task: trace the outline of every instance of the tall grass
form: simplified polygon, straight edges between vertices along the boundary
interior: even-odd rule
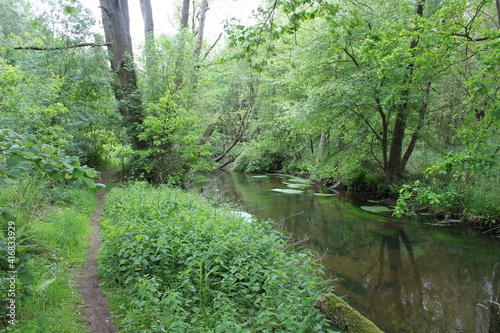
[[[84,320],[80,315],[81,300],[74,282],[76,275],[86,257],[90,230],[90,214],[96,207],[96,196],[86,189],[53,183],[38,175],[24,178],[19,184],[3,187],[0,196],[0,206],[9,207],[16,216],[17,238],[18,245],[26,245],[29,258],[26,263],[34,278],[32,299],[17,306],[17,323],[11,327],[0,323],[0,331],[15,332],[37,332],[41,333],[64,332],[86,332]],[[2,223],[2,234],[4,236],[5,229]]]

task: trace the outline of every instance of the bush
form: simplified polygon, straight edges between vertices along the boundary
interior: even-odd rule
[[[106,218],[102,225],[103,231],[102,249],[99,255],[100,272],[109,287],[117,288],[113,297],[121,328],[125,332],[255,332],[268,331],[291,332],[320,331],[325,323],[321,316],[313,307],[316,298],[322,294],[320,278],[313,273],[319,270],[306,253],[285,253],[283,238],[271,228],[270,223],[247,223],[227,210],[216,210],[198,196],[186,194],[179,190],[162,187],[154,189],[141,182],[126,188],[115,188],[108,194],[105,209]]]
[[[250,143],[240,156],[235,160],[234,171],[250,172],[266,172],[274,170],[281,170],[285,164],[289,157],[281,148],[275,144],[271,144],[265,141],[260,142],[254,142]]]

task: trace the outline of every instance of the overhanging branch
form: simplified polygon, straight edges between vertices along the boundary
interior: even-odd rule
[[[48,46],[22,46],[14,47],[14,49],[19,50],[33,50],[38,51],[57,50],[61,50],[77,48],[84,47],[100,47],[109,46],[112,44],[110,43],[81,43],[77,44],[62,46],[52,46],[54,47]]]

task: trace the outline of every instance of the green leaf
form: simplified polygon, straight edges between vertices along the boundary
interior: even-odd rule
[[[14,180],[19,180],[21,178],[22,174],[22,172],[20,170],[16,169],[9,171],[7,176],[11,179]]]
[[[81,169],[83,168],[78,167],[74,169],[72,175],[76,178],[83,178],[84,174],[85,174],[85,170]]]
[[[4,220],[9,221],[14,221],[18,218],[16,216],[12,214],[8,211],[2,211],[2,218],[3,216]]]
[[[75,7],[69,6],[64,6],[63,10],[64,14],[77,14],[77,9]]]
[[[63,178],[63,174],[60,172],[54,172],[49,175],[55,180],[61,180]]]
[[[99,176],[98,172],[93,169],[88,168],[88,169],[85,170],[86,175],[90,178],[97,178]]]
[[[30,271],[26,270],[27,271],[20,272],[17,276],[17,277],[22,284],[31,284],[35,282],[35,276]]]

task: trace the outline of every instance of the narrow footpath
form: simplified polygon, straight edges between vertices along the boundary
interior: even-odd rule
[[[98,276],[98,266],[96,257],[100,246],[99,228],[103,212],[104,198],[106,191],[106,187],[97,193],[98,205],[92,216],[92,227],[93,231],[90,237],[90,247],[87,262],[83,268],[78,283],[80,294],[84,302],[84,314],[87,321],[86,325],[89,333],[114,333],[119,332],[113,320],[108,306],[108,302],[100,286],[101,280]],[[112,175],[113,171],[107,171],[102,174],[101,178],[98,182],[105,184]]]

